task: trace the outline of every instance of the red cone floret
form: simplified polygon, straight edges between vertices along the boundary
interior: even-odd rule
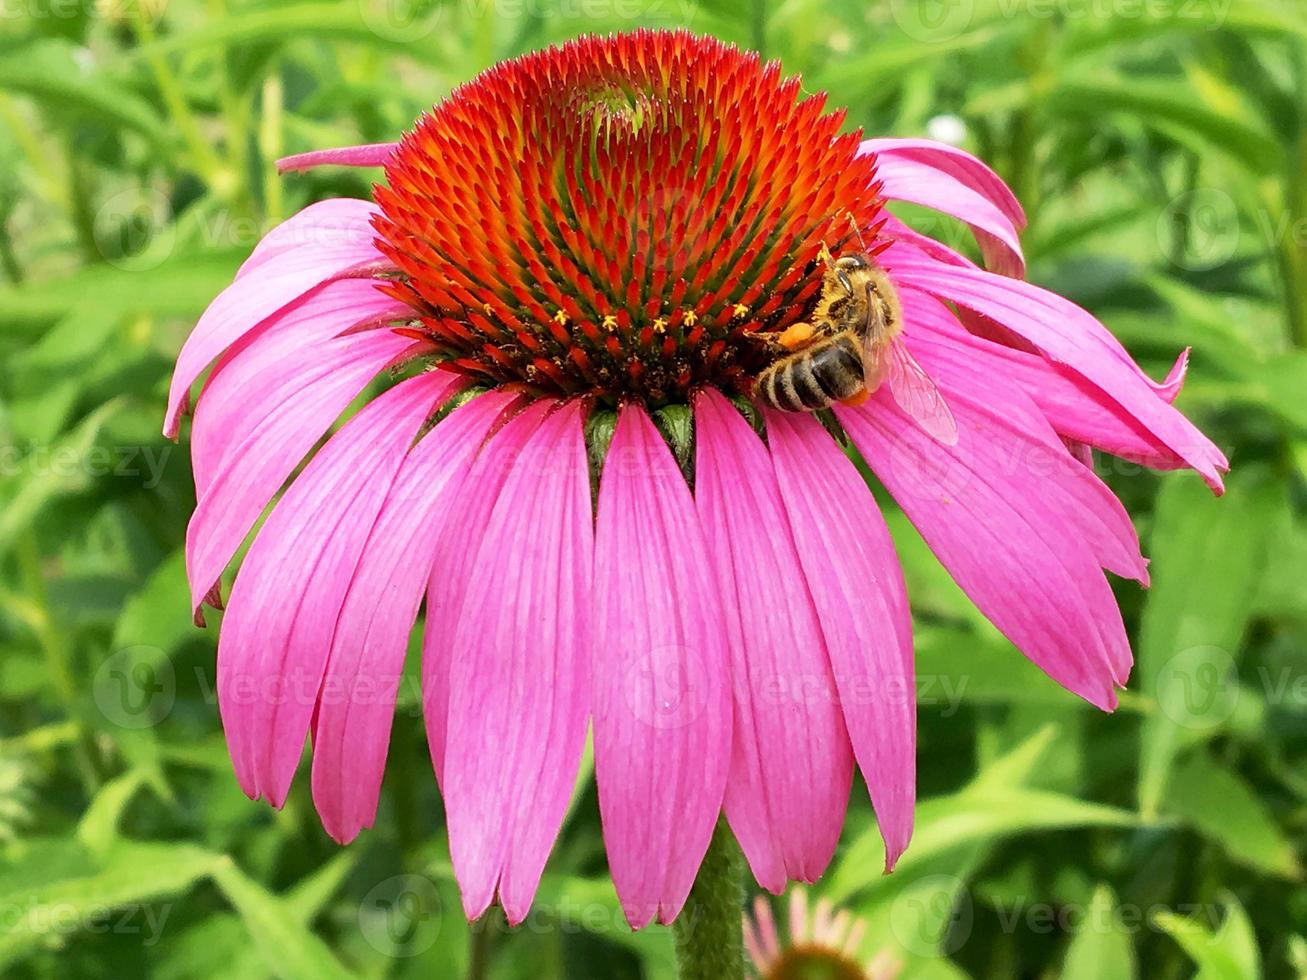
[[[449,368],[495,383],[519,383],[534,393],[635,397],[653,405],[682,400],[698,385],[742,391],[767,357],[751,332],[782,330],[808,313],[820,284],[815,266],[823,241],[836,251],[851,233],[849,219],[870,230],[881,210],[873,155],[858,155],[860,133],[840,133],[844,112],[823,114],[824,96],[802,98],[799,80],[782,78],[778,66],[710,38],[680,33],[644,33],[585,39],[502,64],[457,90],[418,122],[385,167],[388,186],[377,186],[379,248],[401,272],[392,292],[411,306]]]

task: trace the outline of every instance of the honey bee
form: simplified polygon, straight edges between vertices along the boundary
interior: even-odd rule
[[[886,382],[897,406],[933,438],[945,445],[956,445],[958,437],[957,423],[939,391],[902,342],[903,317],[901,304],[890,279],[865,249],[844,253],[836,260],[823,244],[821,257],[826,267],[821,293],[810,320],[792,325],[770,341],[779,356],[758,374],[754,386],[755,397],[765,406],[787,411],[813,411],[839,403],[859,405]]]

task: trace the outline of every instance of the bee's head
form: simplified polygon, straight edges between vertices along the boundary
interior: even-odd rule
[[[833,269],[841,286],[848,294],[853,295],[854,289],[852,275],[869,269],[871,264],[867,256],[861,253],[845,254],[835,261]]]

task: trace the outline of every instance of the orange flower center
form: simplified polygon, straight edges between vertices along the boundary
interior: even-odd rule
[[[608,38],[586,38],[499,65],[459,89],[419,120],[386,167],[387,186],[377,187],[379,248],[400,271],[389,290],[410,305],[447,366],[493,384],[513,384],[538,393],[640,399],[653,406],[682,401],[699,385],[741,393],[770,356],[753,333],[781,331],[809,312],[819,286],[818,254],[824,241],[837,253],[851,235],[849,216],[863,229],[872,228],[881,208],[872,157],[857,155],[860,133],[840,133],[844,113],[823,114],[824,96],[800,99],[800,82],[782,79],[778,66],[713,39],[677,32],[639,32]]]

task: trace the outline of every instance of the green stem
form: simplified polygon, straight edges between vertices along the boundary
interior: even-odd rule
[[[24,277],[22,268],[16,254],[8,226],[9,210],[7,206],[0,215],[0,267],[10,282],[16,285],[22,283]]]
[[[261,92],[262,108],[259,132],[259,141],[263,180],[264,215],[269,219],[281,220],[284,209],[283,180],[276,170],[275,162],[284,152],[282,137],[284,97],[282,82],[278,71],[274,70],[265,78]]]
[[[92,203],[92,191],[87,183],[94,178],[82,161],[82,155],[73,138],[70,134],[66,141],[69,212],[83,259],[88,264],[94,264],[104,259],[96,237],[95,215]]]
[[[497,921],[494,917],[498,915],[498,909],[492,908],[478,920],[470,923],[469,962],[466,980],[485,980],[488,974],[491,953],[495,929]]]
[[[742,854],[725,821],[720,821],[714,834],[686,904],[674,924],[680,980],[743,980],[745,973],[742,921],[744,899]]]
[[[164,56],[150,50],[149,45],[157,39],[153,27],[140,4],[132,4],[133,26],[140,44],[147,48],[147,62],[171,119],[187,148],[193,169],[213,188],[224,172],[222,162],[203,134],[186,98],[179,80]],[[225,187],[223,196],[228,198],[233,187]]]
[[[1302,129],[1297,138],[1291,154],[1292,163],[1287,174],[1286,205],[1288,223],[1279,246],[1279,263],[1284,280],[1291,340],[1300,348],[1307,348],[1307,280],[1307,244],[1303,237],[1307,230],[1307,177],[1301,169],[1307,165],[1307,117],[1300,122]]]

